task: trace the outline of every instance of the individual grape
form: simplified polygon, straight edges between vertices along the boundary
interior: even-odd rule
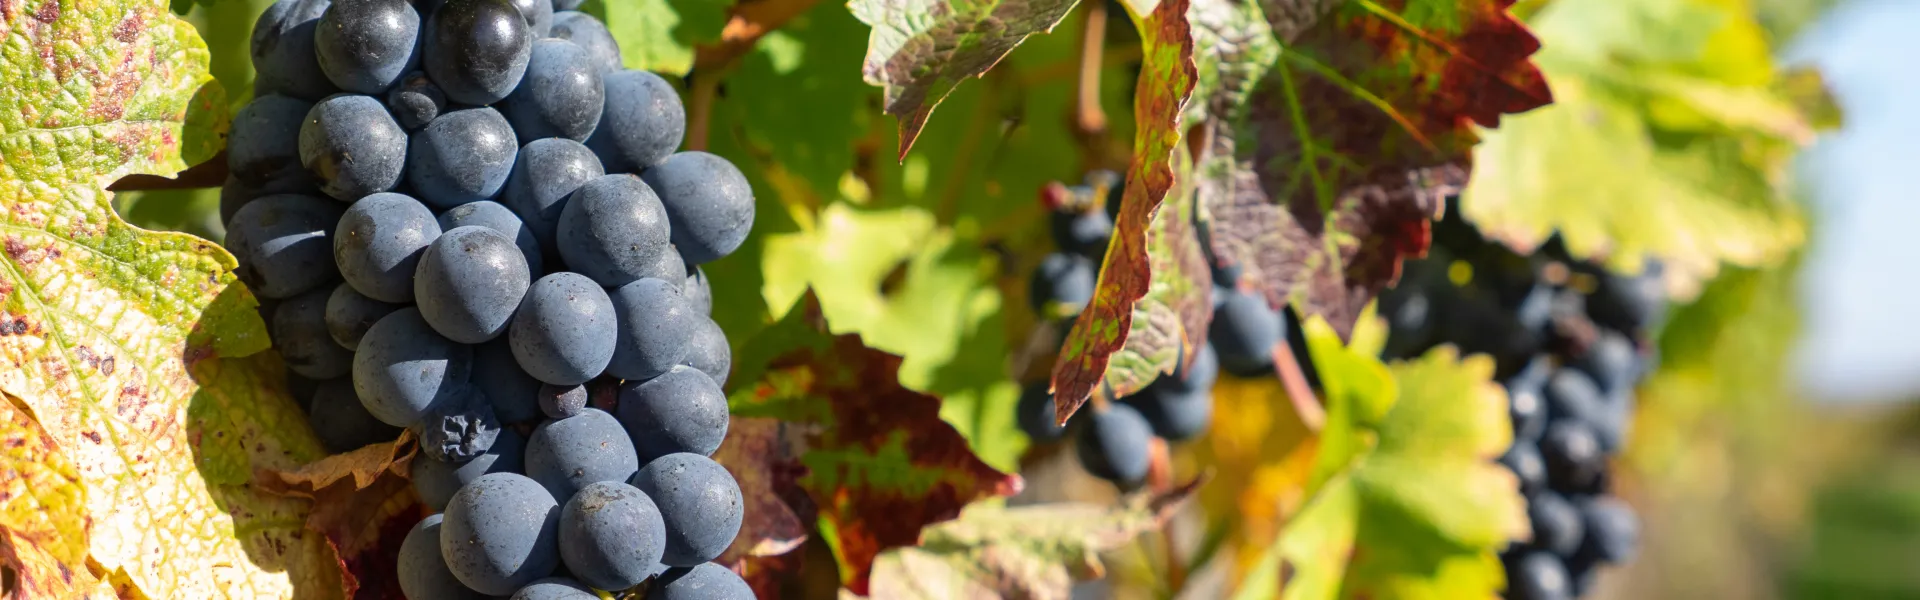
[[[673,154],[642,172],[641,176],[656,193],[670,220],[672,241],[689,264],[703,264],[727,256],[740,246],[750,232],[754,218],[755,206],[751,187],[742,173],[726,159],[706,152],[690,151]]]
[[[1283,324],[1279,312],[1273,309],[1263,295],[1234,289],[1220,290],[1222,302],[1216,307],[1208,338],[1218,353],[1220,365],[1229,373],[1245,376],[1262,373],[1273,366],[1273,351],[1284,335]]]
[[[509,323],[528,290],[530,279],[526,262],[512,241],[495,230],[477,226],[467,226],[445,231],[422,255],[413,281],[420,314],[442,335],[459,343],[478,344],[505,333]]]
[[[604,372],[616,351],[618,325],[616,306],[603,289],[582,275],[570,272],[558,272],[541,278],[532,285],[515,317],[508,336],[516,363],[536,380],[555,385],[579,385]]]
[[[670,244],[651,264],[641,269],[639,274],[640,278],[653,278],[680,284],[688,279],[687,265],[675,247]],[[683,292],[688,291],[681,285]]]
[[[567,40],[541,39],[533,44],[526,74],[522,82],[502,103],[501,110],[515,130],[523,144],[542,138],[558,137],[584,142],[599,124],[605,105],[605,90],[597,58],[581,47]],[[524,0],[535,4],[541,0]]]
[[[1611,497],[1596,497],[1580,502],[1579,511],[1587,534],[1583,540],[1580,552],[1594,557],[1601,561],[1614,564],[1624,563],[1632,560],[1639,544],[1639,522],[1631,507],[1619,499]]]
[[[547,138],[533,141],[521,147],[499,201],[515,213],[535,237],[545,257],[559,257],[555,240],[555,230],[568,198],[585,183],[606,174],[599,160],[583,143],[561,138]]]
[[[447,100],[443,91],[422,71],[413,71],[404,75],[388,93],[386,98],[387,106],[397,123],[409,131],[414,131],[426,126],[447,109]]]
[[[1050,213],[1050,225],[1054,240],[1060,249],[1098,260],[1103,256],[1113,232],[1113,221],[1101,207],[1090,207],[1089,211],[1057,210]]]
[[[488,398],[478,390],[466,385],[436,402],[423,419],[420,437],[420,449],[431,458],[456,463],[473,460],[491,448],[500,434],[501,426],[494,414]]]
[[[444,209],[471,202],[491,199],[500,193],[511,170],[518,151],[515,134],[506,119],[493,109],[482,106],[447,112],[412,134],[408,148],[408,180],[421,200],[434,207]],[[498,2],[503,0],[453,0],[459,2]]]
[[[326,309],[331,290],[323,288],[309,291],[281,302],[275,309],[271,323],[272,340],[289,369],[300,375],[316,379],[330,379],[348,375],[351,371],[353,353],[334,342],[328,331]]]
[[[474,106],[485,106],[502,100],[519,84],[526,70],[534,37],[528,22],[510,0],[446,0],[430,17],[424,42],[423,68],[451,101]]]
[[[1666,300],[1663,266],[1650,260],[1639,275],[1624,275],[1604,272],[1599,278],[1599,284],[1589,299],[1588,312],[1596,324],[1619,331],[1638,331],[1656,326],[1663,316]]]
[[[615,56],[615,67],[604,76],[605,102],[600,125],[587,141],[609,172],[637,173],[661,163],[679,148],[684,138],[686,113],[678,94],[664,79],[648,71],[620,70]],[[581,43],[590,51],[597,51],[591,44]]]
[[[369,196],[354,202],[337,221],[332,250],[343,278],[365,297],[384,302],[405,304],[414,302],[414,277],[420,257],[428,246],[441,235],[442,231],[430,210],[412,197],[397,193],[383,193]]]
[[[395,572],[403,595],[409,600],[485,600],[487,596],[466,587],[451,571],[441,552],[444,514],[433,514],[424,519],[410,530],[401,545]]]
[[[586,1],[584,0],[552,0],[551,5],[553,11],[572,11],[576,9]]]
[[[300,131],[299,152],[303,166],[319,181],[322,191],[335,199],[350,202],[371,194],[391,190],[398,184],[406,164],[408,135],[392,118],[382,103],[369,96],[338,94],[317,102],[309,112]]]
[[[717,386],[724,387],[730,375],[731,365],[731,348],[723,330],[711,318],[695,318],[695,324],[692,335],[689,340],[687,353],[684,359],[686,365],[707,374]]]
[[[296,194],[311,186],[312,177],[302,165],[298,147],[302,127],[313,104],[309,101],[275,94],[257,97],[233,115],[227,146],[228,171],[241,182],[265,191],[268,186],[277,182],[291,189],[277,190]],[[301,0],[283,0],[278,6],[293,3]]]
[[[641,466],[634,452],[634,445],[619,421],[605,412],[594,408],[586,408],[579,414],[565,419],[542,422],[528,439],[525,461],[527,475],[540,483],[556,498],[569,497],[588,484],[605,481],[624,481]]]
[[[324,322],[330,337],[339,346],[348,350],[357,349],[360,340],[368,329],[381,318],[403,307],[404,305],[383,302],[369,298],[358,292],[349,284],[343,282],[335,287],[329,295],[324,308]]]
[[[643,380],[657,376],[682,363],[689,349],[688,345],[700,320],[676,286],[669,282],[648,278],[631,282],[612,291],[610,297],[617,323],[617,329],[612,357],[605,367],[606,374],[629,380]]]
[[[490,201],[479,201],[456,206],[439,215],[438,224],[444,232],[463,226],[480,226],[496,231],[512,241],[520,251],[527,264],[530,274],[537,276],[546,271],[539,243],[531,231],[513,211],[498,203]]]
[[[225,245],[238,261],[236,274],[258,296],[277,299],[289,298],[333,281],[339,275],[331,250],[332,242],[328,239],[333,226],[342,216],[340,203],[312,196],[282,194],[259,198],[239,210],[229,225]]]
[[[575,416],[585,409],[589,399],[588,389],[583,385],[559,386],[543,384],[538,393],[538,404],[542,414],[551,419],[562,419]]]
[[[712,293],[709,281],[702,270],[696,266],[691,266],[686,268],[687,274],[682,289],[690,305],[700,314],[704,316],[711,316],[712,308]]]
[[[562,8],[556,3],[556,11],[552,17],[549,37],[571,41],[586,49],[599,60],[603,75],[620,70],[622,66],[622,58],[618,44],[605,25],[591,15],[576,11],[572,8]],[[572,2],[577,6],[580,0],[561,0],[561,2]]]
[[[1049,442],[1057,440],[1064,434],[1065,428],[1056,421],[1056,408],[1053,394],[1048,389],[1050,384],[1046,381],[1037,381],[1024,387],[1016,409],[1016,421],[1020,428],[1036,442]]]
[[[1574,551],[1580,547],[1583,532],[1582,513],[1576,506],[1560,495],[1550,491],[1544,491],[1527,496],[1528,516],[1532,533],[1532,545],[1564,557],[1571,556]]]
[[[517,473],[524,470],[523,454],[526,443],[524,438],[512,429],[508,428],[500,431],[496,440],[484,453],[464,462],[450,462],[427,456],[415,456],[410,467],[410,475],[415,489],[425,505],[436,511],[444,510],[451,497],[465,485],[484,475],[492,473]]]
[[[558,577],[550,577],[535,582],[518,590],[507,600],[598,600],[599,596],[595,595],[589,588],[570,579]]]
[[[1092,299],[1096,283],[1096,267],[1093,261],[1082,255],[1060,252],[1047,254],[1030,278],[1030,302],[1035,311],[1049,317],[1072,313],[1076,313]]]
[[[1546,385],[1554,371],[1551,360],[1545,356],[1538,356],[1518,373],[1509,378],[1504,385],[1509,397],[1510,420],[1516,441],[1537,441],[1544,431],[1548,420],[1548,407],[1545,398]]]
[[[620,386],[616,416],[632,440],[641,463],[676,453],[692,453],[707,457],[718,449],[725,437],[729,424],[727,397],[709,376],[690,367],[676,366],[659,376],[642,381],[628,381]]]
[[[1567,492],[1584,490],[1593,485],[1605,465],[1603,452],[1593,429],[1578,421],[1559,420],[1549,424],[1539,444],[1541,454],[1547,467],[1548,480],[1552,489]]]
[[[1082,464],[1090,474],[1126,487],[1136,486],[1145,480],[1149,466],[1149,442],[1153,434],[1149,425],[1137,411],[1128,405],[1109,404],[1104,411],[1097,405],[1091,407],[1091,414],[1076,438],[1076,452]]]
[[[1155,435],[1170,441],[1185,441],[1206,430],[1212,421],[1213,398],[1211,390],[1219,368],[1217,355],[1210,345],[1202,345],[1190,365],[1158,379],[1137,394],[1129,398],[1129,404],[1139,411],[1153,429]]]
[[[630,483],[651,498],[659,510],[665,525],[666,545],[660,562],[671,567],[694,567],[718,557],[736,537],[743,519],[743,498],[735,478],[719,464],[699,454],[681,453],[661,457],[650,462],[634,474]]]
[[[1640,378],[1638,349],[1633,341],[1621,333],[1610,330],[1603,330],[1591,346],[1573,363],[1574,367],[1592,378],[1602,393],[1610,395],[1630,393],[1635,381]]]
[[[1569,600],[1575,596],[1569,576],[1561,559],[1545,551],[1527,551],[1515,558],[1507,567],[1508,585],[1505,597],[1509,600]]]
[[[354,358],[353,377],[356,391],[368,410],[383,422],[399,427],[416,426],[440,398],[462,391],[466,385],[472,366],[473,354],[471,347],[453,342],[433,331],[416,308],[408,307],[394,312],[383,318],[367,331]]]
[[[378,94],[386,91],[404,74],[418,64],[417,43],[421,22],[420,16],[406,0],[333,0],[333,4],[321,16],[316,27],[313,43],[320,68],[333,84],[346,91],[367,94]]]
[[[537,40],[549,36],[554,9],[549,1],[537,0],[511,0],[512,4],[522,15],[528,25],[530,34]]]
[[[511,350],[510,334],[474,347],[472,382],[487,395],[493,406],[497,418],[504,423],[519,423],[533,421],[543,417],[537,400],[542,383],[525,372]]]
[[[282,94],[313,101],[338,91],[319,64],[315,41],[319,21],[330,5],[329,0],[279,0],[262,13],[254,25],[251,38],[250,55],[256,71],[256,97],[263,96],[259,91]]]
[[[623,481],[601,481],[584,486],[563,506],[560,523],[560,549],[563,562],[574,577],[595,588],[610,590],[628,589],[644,581],[661,558],[665,544],[666,532],[660,511],[647,495]]]
[[[1603,451],[1610,452],[1618,448],[1621,442],[1624,424],[1614,413],[1613,406],[1609,403],[1593,380],[1580,371],[1572,369],[1558,369],[1547,382],[1544,395],[1549,419],[1556,420],[1568,419],[1581,421],[1595,433]]]
[[[622,174],[601,176],[585,183],[567,199],[556,227],[556,244],[566,264],[574,270],[609,288],[618,287],[636,280],[668,247],[670,235],[668,214],[654,190],[636,176]]]
[[[256,199],[270,195],[285,194],[320,195],[318,190],[304,169],[296,169],[298,176],[282,176],[261,185],[248,184],[230,172],[221,188],[220,203],[220,216],[222,225],[230,224],[239,209]]]
[[[738,574],[717,564],[709,562],[692,567],[679,567],[666,570],[649,588],[644,600],[753,600],[755,596],[753,590]]]
[[[467,587],[486,594],[503,596],[552,573],[559,563],[557,540],[560,506],[545,489],[528,477],[510,473],[494,473],[481,476],[464,487],[449,500],[442,525],[441,550],[452,573]]]
[[[1545,462],[1537,447],[1531,441],[1517,440],[1499,459],[1500,463],[1515,474],[1523,494],[1531,495],[1545,489],[1547,478]]]
[[[346,452],[372,444],[394,440],[401,433],[401,429],[381,422],[368,412],[355,392],[350,378],[341,377],[320,382],[313,391],[309,408],[309,422],[325,448],[331,453]]]

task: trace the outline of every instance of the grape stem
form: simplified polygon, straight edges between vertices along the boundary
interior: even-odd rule
[[[685,142],[685,149],[689,151],[706,151],[711,113],[718,86],[718,78],[711,72],[695,71],[691,77],[692,81]]]
[[[1276,344],[1273,351],[1276,374],[1298,417],[1310,432],[1317,433],[1321,430],[1326,419],[1325,409],[1315,396],[1288,343],[1283,339],[1280,343]]]
[[[228,174],[228,162],[224,150],[203,162],[192,166],[172,177],[143,174],[128,175],[110,184],[108,189],[115,192],[147,190],[212,188],[222,186]]]

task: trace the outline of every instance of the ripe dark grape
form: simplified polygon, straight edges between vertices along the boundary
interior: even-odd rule
[[[1602,392],[1611,396],[1629,390],[1640,376],[1640,362],[1637,348],[1632,340],[1617,331],[1604,330],[1589,348],[1575,362],[1573,366],[1592,378]]]
[[[519,84],[526,70],[534,35],[526,19],[509,0],[446,0],[429,19],[424,40],[423,68],[452,101],[473,106],[485,106],[502,100]]]
[[[312,101],[320,99],[339,90],[321,69],[316,53],[315,40],[319,21],[330,5],[329,0],[279,0],[261,14],[252,31],[250,54],[256,73],[256,97],[276,93]]]
[[[1603,273],[1597,288],[1590,298],[1589,311],[1596,323],[1621,331],[1635,331],[1656,326],[1663,315],[1666,301],[1662,266],[1649,261],[1641,274],[1631,276],[1612,273]]]
[[[442,554],[443,514],[433,514],[424,519],[410,530],[401,545],[396,573],[402,592],[408,600],[486,600],[488,596],[468,588],[454,576]]]
[[[399,183],[407,161],[408,138],[406,132],[394,121],[381,102],[369,96],[338,94],[317,102],[309,112],[300,131],[299,152],[303,166],[315,176],[323,192],[336,199],[351,202],[371,194],[391,190]]]
[[[632,442],[620,423],[612,416],[595,408],[587,408],[577,415],[564,419],[544,422],[536,428],[528,440],[525,461],[527,475],[540,483],[556,498],[569,497],[588,484],[604,481],[624,481],[640,467]]]
[[[333,256],[330,237],[334,223],[341,218],[342,206],[331,200],[311,196],[284,194],[259,198],[239,210],[229,225],[225,245],[238,261],[237,274],[257,296],[277,299],[288,298],[334,281],[339,275]]]
[[[751,187],[742,173],[726,159],[705,152],[689,151],[673,154],[644,170],[640,175],[658,196],[672,224],[671,237],[674,245],[690,264],[703,264],[727,256],[742,244],[751,230],[756,209]]]
[[[575,10],[585,2],[585,0],[553,0],[551,3],[553,11],[571,11]]]
[[[404,75],[387,94],[386,103],[396,122],[410,132],[426,126],[447,109],[447,100],[443,91],[422,71],[413,71]]]
[[[627,589],[644,581],[661,558],[665,545],[666,532],[660,511],[647,495],[623,481],[601,481],[582,487],[565,505],[561,513],[559,541],[563,562],[574,577],[595,588],[609,590]]]
[[[569,267],[606,287],[618,287],[636,280],[667,248],[670,236],[668,214],[654,190],[634,175],[617,174],[601,176],[585,183],[567,199],[556,228],[556,246]]]
[[[686,366],[676,366],[659,376],[642,381],[630,381],[621,385],[616,410],[617,419],[625,428],[642,463],[675,453],[689,453],[710,456],[724,440],[729,423],[727,399],[715,382],[704,373]]]
[[[449,500],[442,525],[440,545],[450,571],[467,587],[486,594],[503,596],[552,573],[559,563],[557,540],[560,506],[545,489],[528,477],[509,473],[486,474],[465,486]]]
[[[551,419],[563,419],[577,415],[585,409],[589,399],[588,389],[583,385],[559,386],[544,383],[538,392],[537,400],[542,414]]]
[[[477,226],[490,229],[511,240],[520,251],[531,275],[538,276],[546,271],[539,244],[532,232],[513,211],[498,203],[490,201],[480,201],[465,204],[449,209],[438,216],[438,223],[443,231],[449,231],[462,226]]]
[[[680,147],[685,133],[685,109],[677,93],[665,80],[649,72],[618,70],[617,57],[615,67],[605,75],[605,104],[601,123],[587,142],[610,172],[640,172],[664,161]],[[583,43],[576,32],[575,42],[597,53],[591,42]]]
[[[460,488],[484,475],[492,473],[517,473],[524,470],[523,456],[526,443],[522,436],[511,429],[502,429],[489,449],[466,462],[451,462],[427,456],[416,456],[410,467],[410,476],[416,492],[430,509],[438,511],[444,510],[448,501]]]
[[[736,536],[743,520],[743,499],[735,478],[721,466],[704,456],[683,453],[664,456],[650,462],[634,474],[630,483],[654,501],[665,523],[666,545],[660,562],[673,567],[693,567],[714,559],[724,552]]]
[[[1044,258],[1030,279],[1030,302],[1035,310],[1048,317],[1068,312],[1076,313],[1092,299],[1097,281],[1096,264],[1085,256],[1063,252],[1054,252]]]
[[[1585,500],[1578,507],[1586,533],[1580,548],[1581,552],[1608,563],[1623,563],[1632,560],[1638,547],[1639,523],[1630,506],[1616,498],[1606,497],[1598,497]]]
[[[501,110],[513,126],[522,144],[543,138],[556,137],[585,142],[599,123],[605,106],[605,90],[597,60],[585,49],[567,40],[543,39],[533,43],[525,79],[503,102]]]
[[[1048,391],[1049,383],[1045,381],[1038,381],[1025,386],[1016,408],[1016,418],[1018,426],[1031,438],[1037,442],[1049,442],[1057,440],[1064,434],[1065,428],[1057,423],[1055,401],[1052,393]]]
[[[1144,481],[1149,467],[1149,441],[1153,434],[1147,421],[1132,407],[1118,403],[1107,406],[1105,410],[1089,404],[1090,414],[1076,440],[1076,452],[1082,464],[1090,474],[1126,487],[1133,487]]]
[[[528,267],[519,250],[511,240],[491,228],[466,226],[444,232],[422,255],[414,279],[415,295],[420,313],[435,330],[450,339],[467,344],[478,344],[505,333],[530,284]]]
[[[232,222],[233,217],[242,207],[256,199],[269,195],[284,194],[319,195],[318,189],[304,170],[296,168],[298,176],[282,176],[264,184],[256,186],[243,181],[233,174],[228,175],[221,189],[220,202],[220,215],[223,226]]]
[[[353,375],[355,389],[370,412],[383,422],[399,427],[415,427],[440,398],[460,391],[466,386],[473,360],[471,347],[448,340],[434,331],[415,308],[409,307],[394,312],[383,318],[367,331],[354,358]]]
[[[1220,366],[1230,373],[1245,376],[1260,374],[1273,367],[1273,350],[1282,341],[1284,334],[1284,323],[1279,312],[1273,309],[1262,295],[1233,289],[1220,289],[1220,301],[1216,306],[1208,337],[1218,353]]]
[[[753,591],[739,575],[726,568],[714,563],[704,563],[698,566],[672,568],[663,573],[648,589],[645,600],[751,600],[755,597]]]
[[[1546,465],[1537,447],[1531,441],[1517,440],[1498,460],[1501,464],[1514,473],[1519,482],[1522,494],[1532,494],[1546,489],[1547,479]]]
[[[1580,547],[1583,531],[1582,512],[1566,499],[1558,494],[1548,491],[1528,496],[1528,516],[1533,537],[1532,546],[1547,550],[1563,557],[1567,557]]]
[[[227,147],[228,172],[248,186],[263,191],[276,184],[285,189],[270,190],[297,194],[312,186],[312,177],[301,164],[299,145],[302,127],[313,104],[309,101],[276,94],[258,96],[234,115]],[[295,0],[283,0],[282,6]]]
[[[643,278],[652,278],[664,280],[670,282],[683,282],[688,278],[687,266],[685,261],[676,248],[670,244],[665,250],[658,254],[653,262],[640,270],[639,276]],[[682,285],[683,293],[686,288]]]
[[[1053,235],[1061,250],[1076,253],[1097,260],[1103,256],[1113,232],[1113,220],[1100,206],[1094,206],[1085,211],[1053,211],[1049,216]]]
[[[1518,373],[1508,379],[1505,384],[1509,398],[1509,412],[1516,443],[1522,441],[1537,441],[1544,432],[1548,418],[1548,409],[1545,397],[1545,387],[1554,370],[1549,358],[1538,356]]]
[[[559,255],[555,240],[555,231],[568,198],[585,183],[606,174],[597,157],[584,144],[562,138],[546,138],[531,142],[521,148],[500,197],[500,203],[514,211],[537,239],[545,256],[557,259]]]
[[[717,323],[708,318],[696,318],[692,334],[688,342],[688,350],[683,363],[708,375],[717,386],[724,387],[730,375],[731,365],[731,350],[724,332]]]
[[[534,378],[552,385],[578,385],[602,374],[615,354],[618,331],[616,306],[605,291],[583,275],[570,272],[559,272],[544,277],[533,284],[514,318],[508,338],[518,365]]]
[[[542,413],[537,403],[538,393],[542,383],[524,371],[511,349],[511,328],[509,336],[498,337],[486,343],[474,346],[474,359],[471,382],[481,389],[491,401],[497,418],[504,423],[522,423],[541,419]]]
[[[676,285],[665,281],[650,278],[637,280],[615,289],[609,294],[618,325],[611,359],[606,366],[606,373],[623,379],[642,380],[657,376],[682,363],[688,351],[688,344],[700,319],[693,311]]]
[[[1210,345],[1202,345],[1190,365],[1158,379],[1134,396],[1128,399],[1128,403],[1139,411],[1153,429],[1155,435],[1170,441],[1185,441],[1206,430],[1212,421],[1213,397],[1211,391],[1219,370],[1217,355]]]
[[[511,170],[518,151],[517,139],[506,119],[493,109],[485,106],[452,111],[441,115],[411,137],[408,149],[408,181],[423,202],[440,209],[493,198],[500,193]],[[469,0],[477,3],[499,0]]]
[[[423,419],[419,446],[429,458],[458,463],[472,460],[489,450],[500,435],[501,426],[494,414],[488,398],[478,390],[467,386],[439,400]]]
[[[1516,558],[1507,566],[1508,586],[1506,597],[1510,600],[1567,600],[1575,596],[1571,580],[1564,565],[1558,557],[1543,551],[1529,551]]]
[[[349,284],[343,282],[337,285],[329,295],[324,308],[325,325],[331,339],[339,346],[348,350],[357,349],[360,340],[368,329],[381,318],[403,307],[404,305],[378,301],[367,297],[357,291]]]
[[[1584,490],[1593,484],[1604,465],[1604,455],[1597,437],[1591,428],[1578,421],[1555,421],[1548,426],[1540,442],[1540,451],[1547,467],[1549,484],[1554,490],[1571,491]]]
[[[273,344],[279,349],[288,369],[303,376],[318,379],[329,379],[346,376],[351,372],[353,353],[334,342],[328,331],[326,309],[332,290],[321,288],[309,291],[279,303],[273,314],[271,329]]]
[[[595,595],[590,588],[570,579],[555,577],[551,577],[534,582],[518,590],[507,600],[598,600],[599,596]]]
[[[355,290],[372,299],[384,302],[405,304],[414,302],[414,277],[420,257],[428,246],[440,236],[442,231],[430,210],[412,197],[396,193],[383,193],[366,197],[354,202],[339,219],[334,234],[332,254],[338,264],[341,275]]]
[[[616,41],[603,23],[590,15],[575,11],[573,7],[563,7],[556,2],[548,37],[571,41],[583,47],[596,57],[604,75],[620,70],[622,66],[622,58]],[[576,8],[580,0],[562,0],[573,3]],[[680,125],[684,127],[684,117]]]
[[[711,316],[712,310],[712,291],[709,283],[703,271],[698,266],[688,266],[687,275],[682,289],[691,306],[703,316]]]
[[[512,4],[522,15],[528,25],[530,34],[537,40],[549,36],[554,9],[550,2],[541,0],[511,0]]]
[[[386,91],[405,73],[418,65],[417,41],[421,23],[420,16],[406,0],[333,0],[332,6],[323,13],[316,27],[313,43],[318,64],[330,81],[343,90],[364,94],[378,94]]]
[[[309,421],[324,446],[332,453],[346,452],[376,443],[391,441],[400,434],[401,429],[382,422],[369,413],[354,391],[351,378],[341,377],[320,382],[314,390],[309,407]]]

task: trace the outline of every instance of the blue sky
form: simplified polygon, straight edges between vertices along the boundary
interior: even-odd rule
[[[1789,60],[1819,64],[1846,112],[1846,125],[1801,156],[1801,173],[1818,207],[1813,242],[1801,291],[1805,306],[1803,340],[1795,358],[1799,382],[1812,396],[1836,400],[1890,399],[1920,395],[1920,0],[1856,0],[1837,8],[1791,46]]]

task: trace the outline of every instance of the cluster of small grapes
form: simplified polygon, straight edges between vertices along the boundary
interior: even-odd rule
[[[1620,275],[1568,257],[1556,242],[1527,257],[1482,238],[1472,227],[1451,216],[1437,227],[1435,245],[1427,259],[1408,262],[1400,284],[1381,297],[1381,312],[1391,325],[1387,358],[1408,358],[1439,344],[1454,344],[1465,352],[1492,355],[1509,398],[1515,442],[1499,462],[1515,473],[1527,502],[1533,538],[1516,542],[1502,556],[1508,575],[1507,598],[1523,600],[1575,598],[1586,592],[1598,567],[1630,561],[1638,546],[1638,521],[1630,506],[1610,494],[1608,459],[1622,448],[1634,405],[1634,386],[1651,368],[1643,350],[1664,309],[1665,299],[1657,265],[1636,276]]]
[[[746,178],[724,158],[679,148],[686,126],[684,108],[670,84],[651,73],[621,69],[619,50],[603,24],[568,0],[279,0],[256,22],[251,50],[259,76],[255,99],[233,119],[222,210],[239,275],[263,301],[272,336],[290,371],[311,387],[302,394],[315,429],[331,451],[346,451],[415,429],[423,452],[411,463],[415,489],[436,513],[416,526],[404,542],[397,574],[408,598],[594,598],[590,589],[625,590],[657,575],[649,598],[751,598],[743,580],[711,562],[730,545],[742,522],[743,498],[734,477],[711,459],[730,425],[723,385],[732,365],[729,344],[711,317],[711,291],[699,266],[734,252],[751,230],[755,204]],[[589,389],[614,389],[611,402],[589,406]]]

